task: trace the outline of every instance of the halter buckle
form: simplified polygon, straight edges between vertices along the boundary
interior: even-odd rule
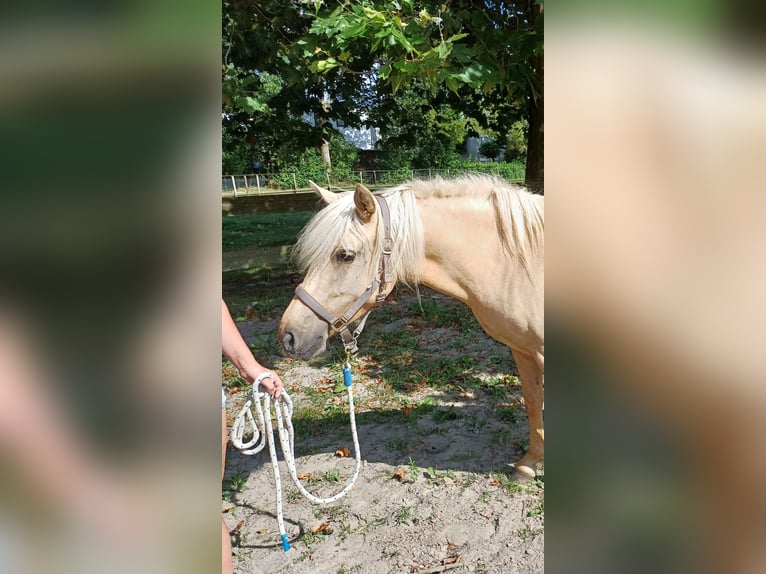
[[[383,244],[382,253],[385,255],[391,255],[393,247],[393,242],[392,238],[386,236],[383,240]]]

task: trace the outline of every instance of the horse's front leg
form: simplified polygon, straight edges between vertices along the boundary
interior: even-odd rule
[[[519,372],[529,425],[529,447],[522,459],[515,463],[514,479],[522,481],[533,479],[536,475],[537,464],[544,462],[544,435],[543,412],[544,391],[543,384],[543,368],[534,357],[516,350],[512,350]]]

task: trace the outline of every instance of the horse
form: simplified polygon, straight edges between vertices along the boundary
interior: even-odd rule
[[[414,286],[422,284],[467,304],[487,334],[510,348],[517,366],[529,425],[529,449],[515,465],[514,478],[521,481],[535,478],[544,450],[543,403],[544,359],[544,197],[491,176],[470,175],[453,179],[415,180],[373,193],[360,182],[353,191],[335,193],[310,182],[313,189],[326,204],[306,225],[292,251],[304,278],[282,316],[277,334],[284,355],[305,360],[324,352],[329,336],[340,332],[347,350],[356,351],[356,340],[370,311],[385,300],[397,281]],[[348,326],[361,319],[360,325],[352,335]]]

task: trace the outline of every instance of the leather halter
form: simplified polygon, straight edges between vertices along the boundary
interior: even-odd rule
[[[358,353],[357,338],[361,333],[372,309],[365,314],[352,334],[348,328],[352,319],[373,294],[377,290],[376,306],[380,304],[385,300],[387,286],[392,282],[391,255],[393,243],[391,235],[390,216],[389,208],[385,199],[378,195],[373,195],[380,208],[380,215],[383,226],[383,248],[377,274],[370,285],[340,317],[336,316],[320,303],[300,285],[295,289],[295,296],[299,300],[320,318],[330,325],[332,329],[340,333],[346,350],[351,353]]]

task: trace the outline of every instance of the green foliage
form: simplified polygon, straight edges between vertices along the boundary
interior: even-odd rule
[[[296,182],[299,187],[309,187],[309,181],[322,182],[326,181],[328,171],[318,148],[311,148],[305,150],[296,157],[289,154],[281,155],[275,159],[272,165],[277,174],[276,181],[279,186],[288,189],[293,188]],[[342,180],[351,178],[352,168],[357,159],[358,150],[352,143],[346,142],[340,134],[334,133],[329,138],[332,163],[332,180]],[[295,173],[295,182],[292,178]]]
[[[254,151],[252,146],[248,145],[243,134],[238,134],[232,131],[230,126],[224,125],[222,131],[222,174],[242,174],[252,172],[252,168],[254,160]]]
[[[382,169],[453,168],[461,162],[457,149],[465,140],[469,134],[467,117],[450,105],[435,103],[421,84],[402,91],[399,96],[382,102],[373,119],[381,126],[381,141],[379,145],[382,153],[378,163]]]
[[[498,141],[494,140],[488,140],[480,145],[479,149],[479,153],[484,156],[490,159],[494,160],[503,152],[501,145]]]
[[[521,161],[525,160],[527,153],[528,130],[529,126],[527,119],[520,119],[513,123],[507,135],[506,142],[506,161],[520,160]]]
[[[240,172],[248,169],[233,169],[260,161],[265,172],[297,171],[301,184],[310,177],[319,179],[324,167],[313,152],[334,133],[330,120],[343,121],[346,126],[358,128],[363,121],[382,129],[381,168],[458,167],[460,145],[479,128],[506,134],[507,126],[528,114],[529,103],[539,99],[542,92],[534,65],[543,53],[543,19],[532,1],[484,3],[398,0],[351,0],[341,3],[306,0],[285,3],[274,0],[223,1],[223,86],[224,120],[233,135],[224,142],[226,171]],[[345,177],[345,161],[334,156],[340,150],[332,149],[333,177]],[[308,114],[314,118],[314,126],[302,120]],[[517,158],[524,152],[509,145]],[[293,186],[291,181],[278,182],[285,187]]]

